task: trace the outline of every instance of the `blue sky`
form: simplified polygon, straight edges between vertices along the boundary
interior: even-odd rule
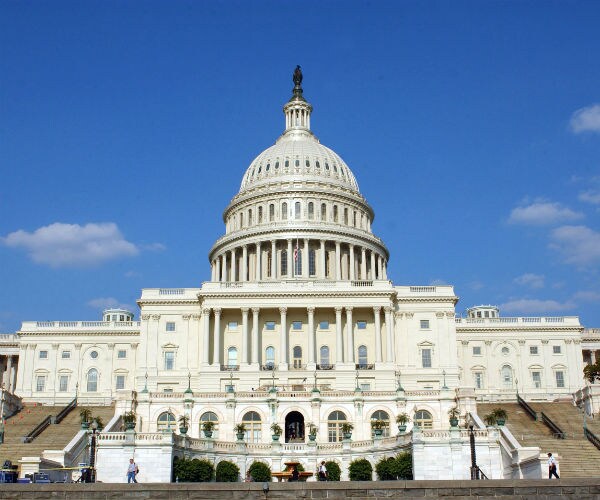
[[[0,2],[0,332],[16,331],[22,320],[96,319],[105,305],[133,305],[143,287],[194,287],[209,278],[208,250],[224,231],[221,213],[237,191],[245,169],[284,129],[281,107],[291,94],[293,67],[303,65],[305,95],[314,106],[312,128],[323,143],[338,152],[355,173],[362,192],[377,212],[373,231],[384,239],[391,253],[389,273],[395,284],[453,284],[461,299],[456,311],[481,302],[500,305],[505,316],[544,315],[579,315],[586,326],[600,328],[600,46],[598,2],[422,2],[280,1],[260,2],[109,1],[97,2]]]

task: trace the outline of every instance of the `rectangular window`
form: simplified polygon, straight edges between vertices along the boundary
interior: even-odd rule
[[[118,350],[118,351],[117,355],[118,359],[125,359],[127,356],[127,351],[125,350]]]
[[[228,329],[231,330],[236,330],[238,327],[238,322],[236,321],[232,321],[228,323]]]
[[[64,359],[70,359],[71,357],[71,352],[69,351],[62,351],[61,354],[61,358]]]
[[[329,322],[327,321],[321,321],[319,324],[319,329],[324,330],[325,330],[329,329]]]
[[[432,366],[431,359],[431,349],[422,349],[421,353],[422,357],[422,367],[425,368],[429,368]]]
[[[365,321],[357,321],[356,325],[358,330],[365,330],[367,327],[367,322]]]
[[[553,353],[556,354],[560,354],[561,352],[561,346],[559,345],[554,345],[553,348]]]
[[[117,375],[116,378],[116,384],[115,386],[116,390],[121,390],[125,388],[125,375]]]
[[[165,370],[173,370],[174,368],[175,353],[172,351],[168,351],[164,353],[164,362]]]
[[[478,356],[482,355],[481,354],[481,347],[479,346],[474,346],[472,349],[473,355]]]
[[[538,346],[530,346],[530,355],[538,355]]]
[[[48,351],[44,350],[40,350],[42,351],[39,351],[39,359],[47,359],[48,357]]]
[[[174,332],[175,330],[175,322],[167,322],[166,325],[166,331],[169,332]]]
[[[124,315],[120,315],[119,317],[119,321],[122,322],[126,321],[125,320],[125,316]]]
[[[531,373],[532,377],[532,381],[535,388],[540,388],[541,386],[541,373],[537,371]]]
[[[268,321],[266,322],[265,323],[265,330],[274,331],[275,329],[275,322],[273,321]]]
[[[43,392],[45,391],[45,387],[46,377],[44,376],[37,376],[36,381],[36,391],[39,392]]]
[[[360,383],[360,387],[362,391],[370,391],[371,389],[371,384],[369,383]]]
[[[556,387],[559,388],[563,388],[565,387],[564,376],[564,372],[562,371],[556,371],[555,373],[556,383]]]
[[[67,392],[68,390],[68,376],[66,375],[61,375],[59,379],[59,392]]]
[[[423,329],[429,329],[430,327],[430,325],[429,320],[420,320],[420,328]]]
[[[474,375],[475,388],[478,389],[482,389],[483,387],[483,373],[481,372],[475,372]]]
[[[295,330],[301,330],[302,328],[302,322],[300,321],[296,321],[292,322],[292,329]]]

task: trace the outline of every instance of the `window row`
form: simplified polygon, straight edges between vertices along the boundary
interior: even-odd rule
[[[501,384],[503,388],[510,389],[515,388],[516,381],[512,367],[508,365],[503,365],[500,372],[501,378]],[[535,388],[542,388],[542,368],[538,369],[533,368],[529,370],[531,386]],[[475,370],[473,373],[473,382],[476,389],[485,389],[485,370]],[[565,374],[564,370],[554,370],[554,387],[559,388],[565,388]]]
[[[86,372],[86,383],[85,388],[87,392],[98,392],[99,382],[99,376],[98,372],[94,367]],[[70,375],[59,374],[58,379],[58,392],[68,392],[76,388],[70,387]],[[35,390],[37,392],[45,392],[47,387],[47,375],[43,374],[44,375],[37,375],[35,379],[36,383]],[[114,390],[120,390],[125,389],[126,378],[126,374],[116,374],[114,381]]]
[[[49,359],[49,350],[39,350],[38,355],[39,359]],[[127,350],[119,349],[117,352],[117,359],[127,359]],[[63,350],[59,353],[61,354],[61,359],[71,359],[71,350]],[[98,359],[98,351],[93,350],[89,352],[90,359]]]
[[[541,351],[540,347],[537,345],[529,345],[529,355],[540,355]],[[482,346],[472,346],[472,354],[475,356],[482,356]],[[562,354],[562,345],[553,345],[552,350],[553,354]],[[501,353],[506,356],[511,353],[511,349],[507,346],[502,346]]]

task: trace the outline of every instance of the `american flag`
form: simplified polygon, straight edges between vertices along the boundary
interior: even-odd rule
[[[297,239],[296,245],[294,249],[294,255],[293,253],[294,259],[294,261],[297,262],[298,260],[298,254],[299,250],[298,241]]]

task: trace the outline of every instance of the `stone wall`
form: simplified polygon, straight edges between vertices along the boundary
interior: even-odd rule
[[[196,499],[226,500],[296,498],[352,498],[352,500],[409,497],[422,497],[433,498],[451,496],[455,499],[467,498],[480,499],[498,497],[528,500],[549,500],[558,496],[571,496],[580,500],[597,499],[600,495],[600,478],[579,479],[538,480],[442,481],[396,481],[301,483],[269,483],[269,492],[264,494],[260,483],[136,484],[78,484],[26,485],[10,484],[2,485],[0,499],[52,499],[77,500],[83,499],[100,500],[135,496],[136,498],[181,500]]]

